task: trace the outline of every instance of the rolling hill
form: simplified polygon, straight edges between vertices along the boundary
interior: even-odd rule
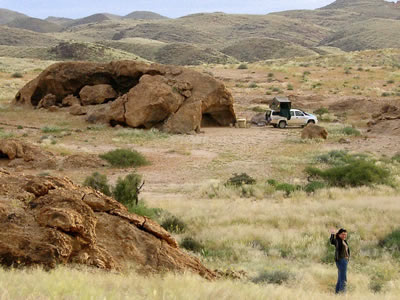
[[[6,24],[14,20],[14,19],[28,17],[27,15],[21,13],[6,9],[0,8],[0,25]]]
[[[59,39],[44,34],[17,28],[11,28],[7,26],[3,25],[0,28],[0,45],[15,46],[35,47],[40,46],[44,46],[49,47],[47,46],[55,45],[61,41]]]
[[[375,18],[369,20],[358,22],[342,28],[342,29],[336,32],[331,36],[321,42],[321,45],[326,45],[339,48],[345,51],[354,51],[371,49],[394,48],[400,48],[400,20]]]
[[[400,47],[400,5],[382,0],[337,0],[326,6],[315,10],[296,10],[260,15],[213,13],[198,13],[174,19],[170,19],[150,11],[135,11],[124,16],[120,16],[107,13],[100,13],[76,20],[56,17],[50,17],[45,20],[30,18],[22,14],[6,10],[0,10],[0,23],[5,22],[15,28],[2,29],[0,33],[0,45],[5,45],[4,51],[10,51],[11,47],[53,47],[60,42],[87,43],[105,46],[125,55],[135,55],[151,61],[175,64],[223,63],[239,61],[250,62],[269,59],[321,55],[343,51],[391,48]],[[15,53],[33,55],[37,52],[18,49]],[[100,57],[96,54],[89,57]]]
[[[159,14],[153,12],[145,11],[133,11],[122,18],[129,19],[148,20],[169,19],[168,18]]]
[[[313,55],[317,55],[317,53],[305,47],[295,44],[276,39],[264,38],[249,38],[232,42],[228,47],[224,48],[221,52],[233,57],[240,61],[252,62],[271,59],[284,58],[308,56]]]
[[[62,26],[58,24],[35,18],[26,17],[22,18],[17,18],[10,22],[6,24],[7,26],[17,28],[24,29],[28,30],[42,33],[57,32],[62,30]]]

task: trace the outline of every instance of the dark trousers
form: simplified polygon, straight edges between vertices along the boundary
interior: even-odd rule
[[[348,260],[344,258],[342,258],[336,262],[336,265],[338,269],[338,278],[336,288],[336,293],[338,293],[345,292],[346,288],[347,278],[347,270]]]

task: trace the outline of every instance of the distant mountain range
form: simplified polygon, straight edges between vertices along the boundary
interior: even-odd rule
[[[59,43],[80,44],[79,49],[93,44],[97,47],[115,48],[115,53],[128,53],[146,60],[182,65],[189,64],[238,62],[251,62],[270,59],[315,55],[337,50],[348,51],[400,47],[400,2],[395,3],[382,0],[338,0],[317,10],[301,10],[287,11],[263,15],[248,15],[217,13],[203,13],[190,15],[175,19],[170,19],[152,12],[137,11],[121,16],[105,13],[96,14],[80,19],[72,19],[57,17],[49,17],[44,20],[33,18],[23,14],[0,8],[0,54],[14,56],[28,56],[44,58],[51,52],[41,51],[32,51],[31,47],[45,47],[49,49]],[[70,59],[61,55],[53,59]],[[19,47],[17,52],[9,47]]]

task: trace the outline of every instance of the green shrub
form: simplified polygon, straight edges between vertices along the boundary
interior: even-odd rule
[[[243,63],[239,65],[238,68],[239,69],[248,69],[248,65]]]
[[[309,71],[304,71],[303,73],[303,77],[304,77],[311,74],[311,72]]]
[[[278,186],[278,184],[277,180],[273,179],[269,179],[268,181],[267,179],[267,183],[272,186],[276,187],[277,184]]]
[[[288,281],[289,281],[292,276],[288,271],[274,270],[276,271],[265,271],[261,272],[258,276],[251,280],[255,283],[265,283],[276,284],[280,285]]]
[[[177,233],[182,233],[186,231],[187,227],[186,223],[182,221],[182,220],[175,216],[168,216],[161,224],[161,226],[165,229],[170,232]]]
[[[258,87],[257,83],[253,82],[251,83],[250,83],[248,87],[251,88],[257,88]]]
[[[334,165],[348,163],[360,157],[357,155],[352,155],[347,152],[349,151],[343,150],[333,150],[325,154],[322,154],[316,157],[315,161],[318,163],[322,163]]]
[[[108,183],[107,176],[99,173],[98,172],[94,172],[91,176],[86,177],[85,181],[84,181],[83,185],[91,187],[96,190],[99,191],[108,196],[111,196],[111,189]]]
[[[387,97],[391,95],[391,93],[387,92],[383,92],[382,95],[383,97]]]
[[[400,253],[400,229],[398,229],[393,231],[389,234],[382,240],[380,242],[381,247],[383,247],[398,252],[399,255]]]
[[[273,87],[272,90],[274,92],[280,93],[281,91],[279,88],[275,87]]]
[[[275,186],[275,189],[278,191],[284,191],[286,196],[289,197],[291,193],[292,193],[297,190],[301,189],[301,187],[297,185],[293,185],[288,183],[280,183]]]
[[[180,245],[182,248],[195,252],[200,253],[204,248],[204,246],[202,244],[191,237],[186,237],[181,241]]]
[[[400,153],[395,154],[392,158],[392,161],[399,162],[400,164]]]
[[[395,81],[391,79],[392,80],[388,80],[387,83],[388,84],[393,84]]]
[[[306,192],[310,194],[310,193],[314,193],[316,190],[325,188],[326,186],[327,185],[323,182],[319,181],[313,181],[304,186],[303,189]]]
[[[115,149],[117,150],[110,151],[104,154],[100,155],[100,159],[101,158],[109,162],[112,166],[117,167],[135,167],[139,166],[148,165],[149,163],[143,155],[138,152],[134,150],[124,149]]]
[[[232,177],[227,180],[226,185],[238,186],[247,185],[252,185],[256,183],[256,180],[247,174],[246,173],[242,173],[240,174],[234,173]]]
[[[16,72],[12,74],[12,78],[23,78],[23,74],[19,72]]]
[[[270,73],[272,72],[268,73],[268,77],[270,78],[274,77],[274,73]]]
[[[345,127],[340,131],[344,134],[349,136],[351,135],[355,136],[359,136],[361,135],[360,131],[355,128],[348,126],[346,127]]]
[[[307,167],[305,171],[310,176],[323,179],[328,184],[331,186],[336,186],[341,187],[350,186],[354,187],[361,186],[368,186],[376,184],[390,184],[390,172],[386,169],[380,166],[377,166],[373,161],[369,161],[362,159],[354,159],[354,160],[344,165],[335,166],[324,170],[312,167]]]
[[[287,86],[287,90],[294,90],[294,88],[292,84],[288,84]]]
[[[116,185],[113,191],[114,198],[119,202],[123,204],[128,207],[134,206],[134,205],[138,204],[138,198],[139,188],[142,182],[141,176],[135,173],[131,173],[124,178],[119,177]]]
[[[18,124],[17,129],[23,129],[23,126],[19,125]]]
[[[50,127],[48,126],[44,126],[46,127],[42,127],[41,130],[44,133],[58,133],[64,130],[65,130],[65,129],[55,126]]]
[[[144,201],[139,201],[137,205],[136,205],[132,203],[128,204],[127,207],[129,212],[132,213],[142,216],[147,217],[151,219],[156,220],[162,215],[163,210],[159,208],[149,208]]]

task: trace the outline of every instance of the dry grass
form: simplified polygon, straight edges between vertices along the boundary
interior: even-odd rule
[[[211,128],[198,135],[166,135],[153,131],[118,129],[105,126],[89,126],[82,118],[70,116],[64,111],[52,113],[45,111],[10,107],[9,102],[19,88],[50,62],[41,62],[35,67],[36,61],[21,60],[21,65],[14,66],[11,58],[0,75],[0,120],[16,126],[3,126],[0,134],[16,136],[35,143],[44,135],[57,135],[57,144],[41,145],[45,149],[61,156],[79,153],[101,154],[117,147],[131,147],[145,154],[151,159],[153,165],[137,170],[147,180],[143,195],[148,206],[162,208],[183,220],[188,226],[186,233],[174,235],[179,241],[189,235],[204,244],[205,250],[197,256],[210,268],[245,270],[250,278],[241,281],[223,280],[208,282],[191,274],[167,274],[143,277],[131,270],[121,274],[107,273],[90,269],[77,269],[62,267],[50,272],[39,270],[0,270],[0,299],[252,299],[336,299],[333,292],[337,272],[332,257],[334,249],[327,245],[329,227],[344,227],[348,229],[352,256],[349,272],[349,291],[344,299],[397,299],[400,292],[399,260],[379,246],[379,241],[392,231],[400,226],[398,218],[400,212],[398,190],[384,186],[347,189],[332,188],[319,190],[310,196],[303,191],[296,191],[288,197],[265,182],[270,178],[294,184],[306,184],[304,167],[314,162],[315,156],[336,149],[346,148],[337,140],[346,136],[340,131],[347,124],[323,123],[330,133],[327,141],[304,141],[299,138],[300,129],[277,130],[270,128],[237,129],[233,128]],[[343,76],[360,76],[350,79],[349,86],[359,84],[361,92],[371,97],[379,93],[374,90],[385,84],[393,90],[400,80],[400,72],[389,65],[389,57],[399,50],[367,52],[328,56],[321,59],[313,58],[276,61],[250,65],[248,70],[237,70],[237,66],[203,66],[199,69],[213,72],[225,82],[235,96],[238,115],[248,113],[254,99],[266,99],[265,92],[272,85],[284,90],[289,81],[293,85],[295,95],[326,95],[338,89],[338,97],[353,96],[354,89],[343,86]],[[255,284],[250,281],[261,272],[281,270],[292,274],[284,285]],[[248,186],[244,198],[242,190],[227,187],[223,184],[232,174],[244,172],[259,180],[255,186]],[[95,169],[86,174],[80,170],[53,170],[52,175],[69,176],[79,183]],[[127,175],[123,171],[98,168],[113,181],[120,176]],[[367,148],[361,138],[350,136],[353,148],[359,152]],[[63,136],[61,132],[45,133],[40,129],[46,126],[52,128],[65,128],[71,135]],[[397,181],[400,181],[400,164],[389,166]],[[359,116],[350,123],[361,127],[363,121]],[[18,71],[24,74],[23,78],[11,78],[11,74]],[[374,293],[373,282],[379,282],[380,293]],[[322,101],[310,104],[317,109],[326,104]],[[344,66],[352,66],[351,74],[345,74]],[[259,88],[247,88],[249,82],[255,82]],[[268,73],[274,73],[273,82],[268,82]],[[321,82],[320,87],[312,88],[315,82]],[[304,71],[310,71],[304,82]],[[236,87],[240,81],[246,88]],[[34,126],[38,129],[28,129],[24,126]],[[357,71],[358,66],[362,66],[363,71]]]

